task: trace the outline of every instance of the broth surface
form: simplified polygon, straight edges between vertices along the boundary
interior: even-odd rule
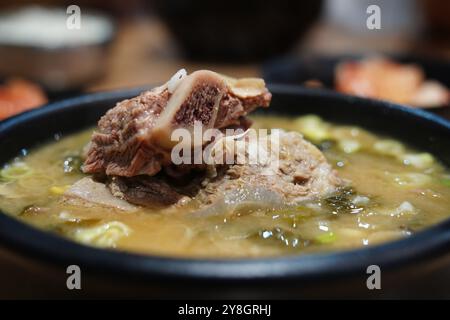
[[[143,208],[135,212],[122,212],[99,206],[81,207],[61,203],[61,197],[68,186],[85,176],[80,170],[82,149],[90,139],[93,128],[65,137],[24,153],[3,167],[0,178],[0,209],[24,222],[85,244],[156,255],[198,257],[247,257],[272,256],[341,250],[365,246],[409,236],[450,216],[450,175],[448,170],[431,155],[412,149],[397,141],[376,135],[358,127],[337,125],[326,122],[311,114],[296,119],[274,116],[254,117],[254,128],[280,128],[291,131],[299,131],[320,148],[341,177],[351,181],[350,185],[330,197],[295,207],[278,210],[247,209],[234,214],[225,212],[209,217],[194,217],[183,210],[164,212]]]

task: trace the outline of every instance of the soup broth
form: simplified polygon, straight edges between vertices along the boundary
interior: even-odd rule
[[[141,208],[133,212],[124,212],[98,206],[85,207],[63,203],[61,199],[67,187],[86,175],[80,171],[82,150],[89,140],[93,129],[60,138],[18,157],[3,167],[0,180],[0,209],[10,215],[39,228],[90,245],[155,255],[197,257],[246,257],[273,256],[342,250],[377,244],[387,241],[411,236],[418,231],[450,216],[450,172],[430,154],[415,150],[398,141],[377,135],[358,127],[331,124],[311,114],[295,119],[275,116],[253,117],[255,128],[280,128],[291,131],[298,131],[320,148],[341,177],[348,180],[349,184],[327,198],[284,209],[242,209],[235,213],[221,212],[214,216],[198,217],[188,214],[186,209],[164,211]]]

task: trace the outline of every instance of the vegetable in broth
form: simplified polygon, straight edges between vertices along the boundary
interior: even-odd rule
[[[352,249],[407,237],[450,216],[450,172],[431,154],[415,150],[399,141],[375,134],[356,126],[337,125],[326,121],[315,115],[307,115],[294,119],[278,116],[253,116],[254,128],[280,128],[301,133],[322,151],[341,177],[350,183],[326,198],[312,201],[293,207],[270,209],[249,206],[233,212],[224,212],[211,216],[198,216],[187,214],[186,209],[176,210],[153,209],[140,207],[128,213],[97,205],[82,207],[61,200],[68,187],[85,176],[81,170],[83,149],[90,138],[92,129],[77,133],[49,143],[30,151],[28,155],[20,156],[6,164],[0,172],[0,209],[13,217],[37,227],[88,245],[156,255],[198,257],[226,257],[230,258],[289,255]]]

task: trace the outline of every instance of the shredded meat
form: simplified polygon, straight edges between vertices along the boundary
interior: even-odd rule
[[[273,165],[275,158],[271,158],[265,163],[237,165],[230,166],[224,173],[209,181],[205,189],[202,189],[197,198],[206,204],[211,203],[232,194],[239,193],[241,189],[253,189],[257,188],[278,195],[283,204],[290,205],[323,197],[335,191],[343,182],[328,163],[322,152],[313,145],[305,140],[299,133],[279,131],[279,157],[277,165]]]
[[[272,159],[264,164],[237,164],[229,166],[220,166],[213,168],[213,174],[198,174],[184,182],[169,180],[162,175],[153,177],[143,176],[131,178],[116,178],[110,181],[109,186],[113,193],[132,203],[145,206],[175,205],[179,206],[186,203],[187,199],[195,201],[200,205],[200,211],[208,214],[222,212],[221,207],[237,206],[250,203],[256,204],[264,207],[293,205],[323,197],[332,193],[343,183],[318,149],[297,133],[280,131],[279,139],[280,158],[277,166],[273,167]]]

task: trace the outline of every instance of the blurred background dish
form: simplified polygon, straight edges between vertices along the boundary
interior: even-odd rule
[[[335,66],[334,73],[335,84],[334,89],[340,92],[358,96],[384,100],[401,104],[415,108],[429,108],[448,107],[450,92],[446,85],[435,79],[427,78],[425,72],[421,66],[415,63],[402,63],[386,57],[380,56],[375,57],[366,57],[358,60],[342,61]]]
[[[114,37],[114,26],[112,21],[107,15],[91,12],[83,13],[81,29],[70,29],[65,25],[68,15],[63,8],[30,6],[22,8],[8,10],[0,14],[0,74],[4,77],[21,77],[41,84],[44,88],[53,93],[58,93],[80,89],[102,76],[106,69],[106,57],[109,45]]]
[[[267,62],[263,67],[263,77],[270,82],[323,87],[349,94],[381,99],[427,109],[444,114],[448,113],[450,78],[450,63],[446,60],[423,56],[403,55],[392,55],[388,56],[378,55],[371,56],[355,55],[337,55],[333,56],[306,55],[294,57],[287,57]]]
[[[10,79],[0,86],[0,120],[4,119],[25,111],[41,106],[47,102],[47,98],[45,92],[37,85],[29,81],[18,79]]]
[[[74,37],[73,30],[66,30],[66,22],[59,19],[57,30],[44,37],[36,37],[32,42],[39,40],[49,41],[59,34],[68,34],[62,41],[72,45],[70,49],[48,49],[3,50],[4,44],[0,53],[5,54],[0,61],[0,78],[19,77],[36,82],[43,86],[50,100],[58,99],[82,92],[117,89],[125,87],[144,86],[162,82],[183,67],[190,71],[198,69],[211,69],[238,77],[245,76],[261,76],[263,63],[284,57],[355,55],[364,56],[382,53],[391,55],[424,56],[434,59],[447,61],[450,57],[450,31],[446,22],[450,9],[444,2],[433,0],[370,1],[350,0],[294,1],[283,0],[259,2],[255,1],[218,3],[209,1],[161,0],[139,0],[119,1],[81,0],[76,3],[81,11],[82,22],[78,37]],[[11,14],[28,21],[20,30],[31,28],[33,32],[42,35],[51,22],[49,18],[36,20],[37,2],[32,0],[7,1],[0,0],[0,14]],[[369,30],[366,25],[367,7],[371,4],[379,5],[382,14],[380,30]],[[42,0],[38,5],[44,5],[47,11],[56,9],[67,18],[66,8],[74,3],[66,0]],[[91,33],[88,20],[96,21],[104,26]],[[96,38],[100,45],[89,45],[85,43],[87,38]],[[12,38],[16,44],[20,38],[16,36]]]

